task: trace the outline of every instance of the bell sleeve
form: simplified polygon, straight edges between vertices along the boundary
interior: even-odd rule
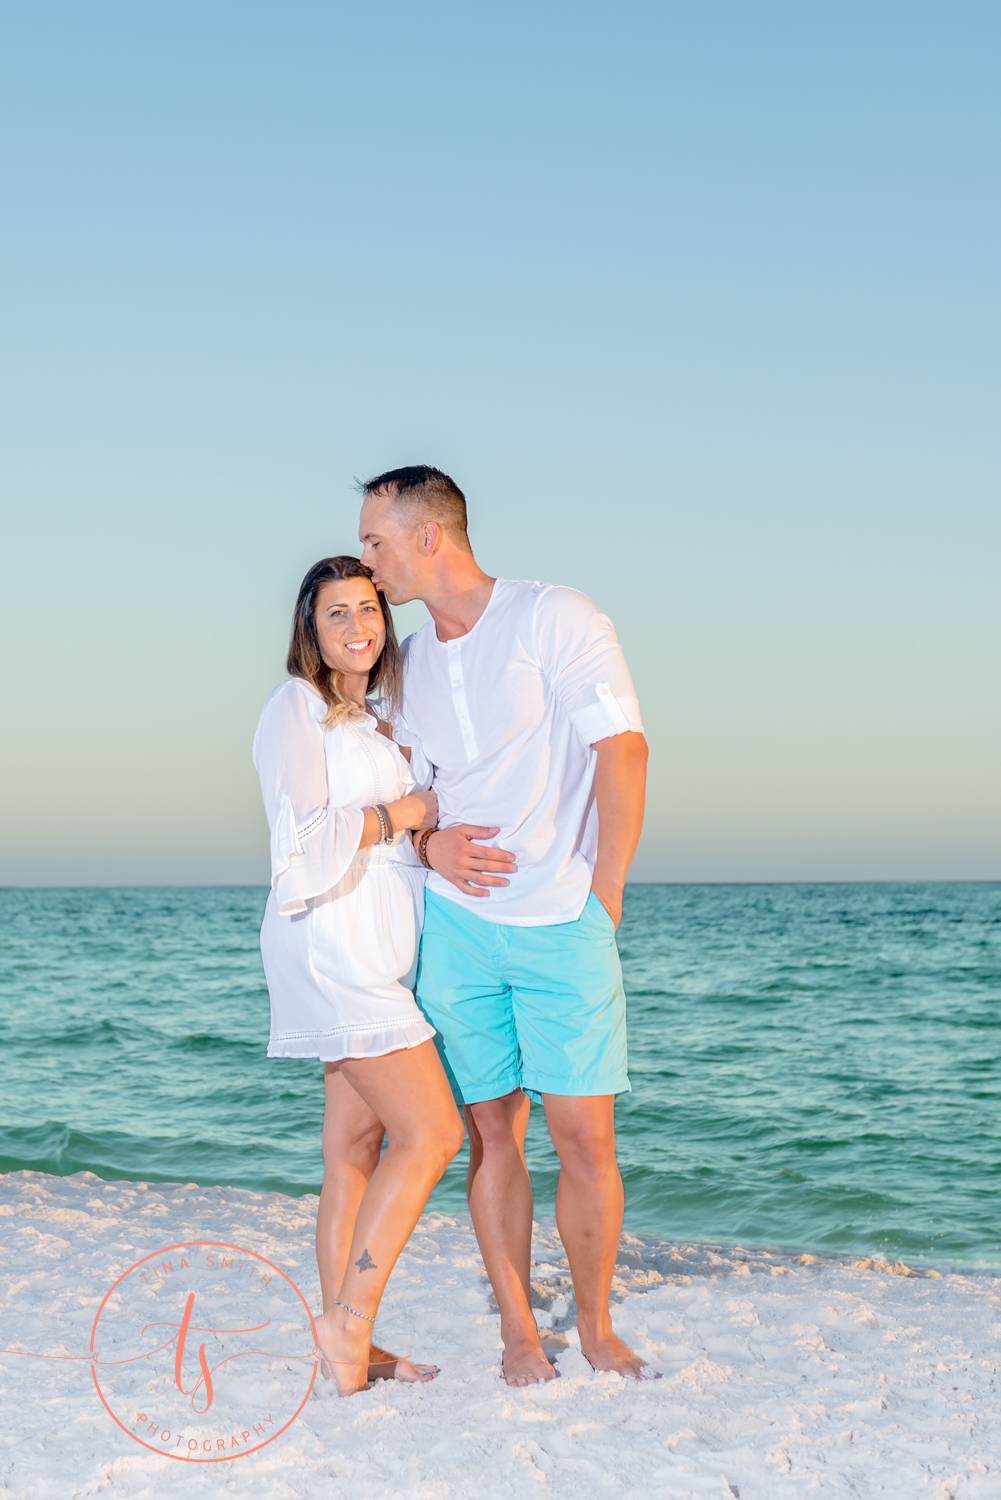
[[[364,810],[335,807],[328,786],[323,723],[327,708],[320,697],[300,679],[292,679],[275,690],[265,704],[254,740],[253,757],[260,779],[271,835],[271,885],[279,913],[288,916],[306,910],[308,901],[332,889],[344,876],[360,847],[364,824]]]

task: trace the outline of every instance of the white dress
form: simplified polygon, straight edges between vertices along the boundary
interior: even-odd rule
[[[262,710],[252,749],[271,832],[271,887],[261,931],[261,948],[271,1005],[270,1057],[314,1057],[327,1061],[380,1055],[421,1044],[435,1034],[416,1004],[412,993],[423,913],[424,870],[405,831],[391,844],[360,848],[364,808],[396,800],[414,790],[414,780],[399,747],[378,730],[371,714],[324,730],[326,704],[314,688],[301,679],[290,679],[274,690]]]

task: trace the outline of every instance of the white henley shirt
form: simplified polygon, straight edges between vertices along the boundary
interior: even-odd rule
[[[468,896],[433,871],[428,878],[428,889],[490,921],[518,926],[550,925],[578,919],[590,890],[597,842],[597,812],[594,795],[597,741],[623,732],[643,730],[630,671],[610,621],[578,590],[538,582],[497,579],[485,612],[466,635],[444,643],[438,639],[433,619],[405,642],[404,702],[395,737],[413,748],[411,768],[419,787],[433,786],[439,798],[440,825],[500,826],[499,836],[487,841],[514,853],[518,869],[507,887],[491,887],[486,898]]]

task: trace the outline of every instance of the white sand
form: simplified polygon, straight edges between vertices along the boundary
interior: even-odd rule
[[[425,1387],[383,1383],[347,1401],[311,1399],[289,1430],[258,1453],[213,1466],[182,1463],[143,1449],[114,1423],[97,1398],[87,1362],[61,1363],[0,1355],[0,1496],[6,1498],[264,1496],[490,1500],[536,1493],[562,1497],[732,1497],[757,1500],[812,1496],[955,1500],[1001,1496],[1001,1409],[998,1398],[1001,1280],[985,1275],[910,1276],[828,1262],[792,1266],[773,1256],[710,1253],[688,1246],[654,1264],[638,1243],[625,1244],[616,1326],[664,1376],[641,1384],[592,1373],[572,1340],[558,1359],[563,1378],[544,1387],[511,1391],[498,1378],[498,1325],[468,1220],[428,1215],[390,1283],[377,1335],[386,1345],[442,1365],[440,1379]],[[233,1189],[105,1184],[89,1173],[62,1180],[33,1172],[0,1177],[2,1347],[86,1355],[97,1305],[117,1275],[144,1254],[184,1239],[221,1239],[252,1248],[281,1265],[317,1307],[312,1231],[315,1201]],[[537,1243],[539,1301],[552,1304],[541,1320],[572,1325],[561,1251],[551,1226],[541,1225]]]

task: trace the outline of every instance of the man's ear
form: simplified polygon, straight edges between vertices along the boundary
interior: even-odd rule
[[[426,521],[421,524],[419,535],[419,546],[422,553],[427,557],[434,556],[440,548],[443,537],[442,529],[438,524],[432,521]]]

